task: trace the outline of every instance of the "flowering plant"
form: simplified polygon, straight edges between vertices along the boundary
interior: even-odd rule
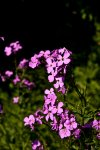
[[[85,94],[80,91],[78,87],[74,78],[74,75],[71,68],[72,62],[72,52],[65,48],[56,49],[52,51],[49,50],[41,51],[33,56],[29,59],[24,58],[19,62],[16,63],[17,59],[14,63],[14,70],[5,70],[3,74],[1,71],[0,75],[2,84],[8,83],[9,87],[12,91],[12,103],[16,108],[18,104],[22,110],[21,113],[24,112],[22,116],[21,121],[23,120],[25,126],[29,127],[31,133],[29,133],[33,136],[32,143],[32,150],[39,150],[46,149],[50,146],[46,140],[46,136],[42,135],[43,134],[43,130],[48,129],[52,135],[56,137],[52,139],[55,140],[59,143],[61,143],[57,145],[63,149],[90,149],[95,148],[95,149],[99,146],[100,132],[100,117],[99,110],[91,111],[88,105],[88,101]],[[23,49],[18,40],[5,47],[4,52],[7,57],[12,54],[16,56],[18,51]],[[36,92],[35,89],[37,90],[37,86],[40,87],[40,84],[37,84],[38,81],[33,80],[34,76],[32,75],[36,75],[37,80],[41,79],[41,85],[45,83],[45,89],[42,85],[41,95],[39,99],[38,103],[32,103],[29,96]],[[43,67],[44,67],[45,72],[43,76],[37,76],[35,71]],[[71,101],[71,94],[72,96],[71,89],[78,95],[78,101]],[[27,105],[31,106],[29,105],[35,105],[34,109],[32,106],[31,108],[27,113]],[[3,108],[1,103],[0,106],[0,113],[3,114]],[[24,149],[26,148],[24,144]]]

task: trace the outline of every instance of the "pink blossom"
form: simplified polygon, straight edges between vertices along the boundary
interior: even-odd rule
[[[5,82],[6,80],[5,76],[2,76],[0,73],[0,75],[2,82]]]
[[[22,47],[19,42],[20,41],[18,41],[11,43],[10,46],[11,48],[12,46],[13,52],[16,52],[20,50],[21,48],[22,50]]]
[[[5,47],[4,53],[5,51],[6,56],[10,56],[12,52],[12,48],[10,47]]]
[[[64,124],[65,127],[70,130],[73,130],[77,128],[77,124],[74,117],[67,119]]]
[[[35,120],[38,124],[42,124],[42,119],[45,117],[40,113],[43,113],[42,110],[37,110],[34,114]]]
[[[43,112],[43,113],[46,114],[46,118],[45,116],[47,122],[49,119],[49,117],[52,121],[54,117],[54,114],[56,114],[57,110],[55,106],[48,106],[50,107],[46,106],[44,111]]]
[[[54,94],[54,89],[52,88],[49,89],[51,90],[46,89],[45,91],[45,95],[46,93],[47,95],[50,94]]]
[[[55,78],[55,77],[57,74],[57,70],[54,71],[54,69],[51,74],[51,75],[48,76],[48,78],[49,82],[53,82]]]
[[[80,136],[81,129],[80,131],[80,129],[76,129],[73,133],[73,136],[74,134],[75,138],[79,138]]]
[[[100,116],[100,112],[98,112],[97,115]]]
[[[47,63],[46,68],[47,66],[47,71],[48,73],[52,73],[53,70],[56,66],[56,62],[54,62],[49,58],[47,59],[46,60]]]
[[[93,122],[93,123],[92,127],[96,129],[96,130],[100,130],[100,120],[96,120],[96,118]]]
[[[30,82],[29,80],[25,79],[22,80],[23,86],[28,87],[29,90],[33,88],[34,86],[35,88],[35,86],[34,82]]]
[[[64,122],[66,122],[64,121],[69,120],[69,113],[68,115],[69,111],[65,109],[63,112],[64,113],[61,113],[60,117],[61,115],[61,120],[59,121]]]
[[[38,56],[37,55],[33,55],[35,56],[31,57],[31,61],[29,63],[29,67],[33,68],[33,69],[39,65],[40,63],[38,59]]]
[[[64,104],[62,103],[64,102],[59,102],[57,108],[57,113],[60,114],[63,112],[63,108],[62,108]]]
[[[59,88],[58,91],[58,92],[62,92],[62,94],[65,94],[67,90],[65,90],[67,89],[63,86]]]
[[[59,136],[60,134],[61,139],[68,137],[72,134],[71,133],[67,128],[64,128],[59,131]]]
[[[53,75],[49,75],[48,78],[49,82],[53,82],[54,80],[54,76]]]
[[[5,70],[5,74],[7,77],[11,77],[13,74],[13,72],[8,70],[6,72]]]
[[[30,117],[25,117],[24,120],[24,124],[25,126],[28,125],[32,126],[35,122],[35,117],[32,115],[28,116]]]
[[[5,47],[4,51],[6,55],[6,56],[10,56],[12,52],[16,52],[20,50],[21,48],[22,50],[22,47],[19,43],[19,41],[18,41],[11,43],[10,46]]]
[[[32,150],[43,150],[43,144],[42,146],[39,140],[36,140],[32,142]]]
[[[44,57],[47,58],[50,56],[50,50],[46,50],[44,53]]]
[[[26,65],[28,61],[27,59],[23,59],[22,62],[21,60],[18,66],[20,69],[24,68]]]
[[[64,48],[60,48],[59,51],[59,53],[63,54],[66,50],[65,46]]]
[[[63,79],[62,77],[57,77],[59,78],[55,78],[56,82],[54,85],[55,88],[63,87],[64,86]]]
[[[70,130],[73,130],[77,128],[77,124],[74,117],[73,117],[71,118],[70,119]]]
[[[48,96],[44,96],[45,104],[47,105],[51,103],[52,107],[54,105],[57,98],[57,95],[56,97],[55,93],[51,94],[46,95]]]
[[[13,97],[13,103],[18,103],[19,99],[19,97]]]
[[[58,123],[56,118],[54,116],[53,121],[52,123],[51,121],[52,130],[54,130],[58,131]]]
[[[44,51],[40,51],[38,55],[38,59],[39,58],[43,57],[45,52]]]
[[[18,75],[17,74],[14,80],[13,78],[13,83],[16,84],[21,81],[20,80],[20,79]]]
[[[70,129],[70,122],[69,117],[64,123],[64,127],[66,127],[69,131]]]
[[[66,52],[65,51],[64,56],[60,55],[58,57],[58,66],[60,66],[64,64],[68,64],[70,61],[70,59],[68,58],[70,55],[70,53]]]
[[[100,140],[100,131],[97,135],[97,139]]]

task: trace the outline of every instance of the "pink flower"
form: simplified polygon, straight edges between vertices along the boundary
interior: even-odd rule
[[[0,73],[0,75],[2,82],[5,82],[6,80],[5,76],[2,76]]]
[[[76,129],[73,133],[73,135],[76,137],[74,138],[79,138],[80,136],[81,130],[80,129]]]
[[[35,56],[31,57],[31,61],[29,63],[29,67],[33,68],[33,69],[39,65],[40,63],[38,59],[38,56],[37,55],[33,55]]]
[[[66,50],[65,46],[64,48],[60,48],[59,51],[59,53],[63,54]]]
[[[18,41],[11,43],[10,46],[11,48],[12,46],[13,52],[16,52],[20,50],[21,48],[22,50],[22,47],[19,42],[20,41]]]
[[[42,146],[39,140],[36,140],[32,142],[32,150],[43,150],[43,144]]]
[[[100,131],[97,135],[97,139],[100,140]]]
[[[5,47],[4,51],[6,54],[6,56],[10,56],[12,52],[16,52],[20,50],[21,48],[22,50],[22,47],[19,43],[19,41],[18,41],[11,43],[10,46]]]
[[[25,79],[22,80],[23,85],[22,88],[23,86],[28,87],[29,91],[30,90],[34,87],[35,87],[35,86],[34,82],[30,82],[29,80]]]
[[[5,70],[5,74],[7,77],[11,77],[13,74],[13,72],[8,70],[6,72]]]
[[[70,129],[70,122],[69,117],[64,123],[64,127],[66,127],[69,131]]]
[[[19,97],[14,97],[13,99],[13,103],[18,103],[19,99]]]
[[[42,124],[42,120],[44,117],[42,114],[41,116],[42,110],[38,110],[34,113],[35,119],[35,120],[38,124]]]
[[[21,60],[18,66],[20,69],[24,68],[26,65],[28,61],[27,59],[23,59],[22,62]]]
[[[73,130],[77,128],[77,124],[74,117],[73,117],[71,118],[70,119],[70,130]]]
[[[53,122],[51,122],[52,130],[56,130],[57,132],[58,128],[58,123],[56,118],[54,116]]]
[[[49,119],[49,117],[52,121],[54,117],[54,114],[56,114],[57,110],[55,106],[48,106],[50,107],[46,106],[44,112],[42,113],[46,114],[46,118],[45,116],[47,122]]]
[[[51,74],[51,75],[48,76],[48,78],[49,82],[53,82],[55,78],[55,77],[57,74],[57,70],[54,71],[54,69]]]
[[[63,112],[63,108],[62,108],[64,104],[62,103],[64,102],[59,102],[57,108],[57,113],[60,114]]]
[[[46,68],[47,66],[47,71],[48,73],[52,73],[53,70],[56,66],[56,62],[54,62],[49,58],[47,59],[46,60],[47,63]]]
[[[16,84],[21,81],[20,80],[20,79],[18,75],[17,74],[14,80],[13,78],[13,83]]]
[[[64,64],[68,64],[70,61],[70,59],[68,58],[70,55],[70,53],[66,52],[65,51],[64,56],[60,55],[58,57],[58,66],[60,66]]]
[[[45,91],[45,95],[46,93],[47,95],[50,94],[54,94],[54,89],[52,88],[49,89],[51,90],[46,89]]]
[[[10,47],[5,47],[4,53],[5,51],[6,56],[10,56],[12,52],[12,48]]]
[[[98,112],[97,115],[100,116],[100,112]]]
[[[77,124],[74,117],[71,118],[65,121],[64,125],[67,129],[72,130],[76,129],[77,128]]]
[[[30,117],[25,117],[24,119],[24,123],[25,127],[27,125],[33,126],[31,125],[35,123],[35,117],[32,115],[28,116]]]
[[[54,76],[53,75],[49,75],[48,78],[49,82],[53,82],[54,80]]]
[[[40,51],[38,55],[38,59],[39,58],[43,57],[45,52],[44,51]]]
[[[57,77],[59,78],[54,78],[56,79],[56,83],[54,85],[55,88],[59,88],[60,86],[60,88],[64,86],[63,80],[62,77]]]
[[[64,128],[59,131],[59,136],[60,134],[61,139],[68,137],[72,134],[71,133],[67,128]]]
[[[61,86],[58,90],[58,92],[62,92],[62,94],[65,94],[67,90],[66,89],[64,86],[62,88]]]
[[[92,127],[96,129],[96,130],[100,130],[100,120],[94,120],[93,123]]]
[[[47,58],[50,56],[50,50],[46,50],[44,53],[44,57]]]

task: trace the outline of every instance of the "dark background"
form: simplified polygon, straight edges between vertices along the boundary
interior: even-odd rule
[[[16,40],[19,40],[23,46],[24,50],[22,55],[25,55],[30,57],[34,52],[39,51],[42,49],[51,49],[51,50],[56,48],[65,47],[76,53],[81,55],[83,60],[81,61],[86,61],[88,55],[91,51],[91,46],[95,44],[93,40],[93,35],[95,35],[95,28],[94,23],[95,19],[99,21],[99,6],[97,2],[98,1],[88,0],[63,0],[59,1],[55,0],[49,0],[45,1],[35,0],[1,0],[0,3],[0,35],[5,36],[6,38],[6,44]],[[86,14],[86,15],[85,19],[82,19],[82,10],[84,10]],[[89,14],[92,14],[93,18],[91,21],[89,18]]]

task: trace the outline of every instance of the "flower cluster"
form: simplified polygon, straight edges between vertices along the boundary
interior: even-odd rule
[[[7,57],[8,56],[9,56],[13,53],[15,53],[21,49],[22,49],[22,47],[19,42],[20,41],[17,41],[10,44],[10,45],[5,47],[4,51]]]
[[[33,115],[28,116],[30,117],[25,117],[24,119],[24,123],[25,125],[29,125],[31,129],[34,129],[34,126],[33,125],[37,122],[38,124],[42,124],[42,119],[44,119],[48,122],[50,123],[51,129],[56,131],[60,134],[59,135],[62,139],[73,135],[77,138],[79,136],[79,132],[80,133],[78,128],[77,127],[78,125],[76,121],[75,116],[68,111],[69,110],[64,109],[64,107],[62,106],[64,106],[63,102],[58,102],[57,104],[57,97],[55,93],[54,94],[54,90],[52,87],[50,90],[46,89],[45,91],[44,102],[43,109],[38,111]]]
[[[31,89],[36,86],[35,85],[33,81],[32,83],[25,75],[25,77],[20,75],[21,73],[21,68],[23,73],[27,67],[29,67],[33,69],[37,68],[39,65],[44,64],[45,68],[46,68],[46,72],[48,76],[48,82],[54,85],[49,89],[45,89],[44,94],[44,99],[42,108],[37,110],[35,112],[24,118],[24,125],[30,127],[31,131],[35,131],[36,124],[37,125],[41,125],[46,123],[50,126],[51,130],[55,131],[59,136],[62,139],[70,137],[75,137],[73,138],[78,139],[81,135],[85,135],[85,131],[87,131],[87,129],[93,130],[93,128],[96,130],[97,134],[97,138],[100,139],[100,120],[96,119],[89,123],[84,124],[84,122],[82,125],[78,124],[75,116],[71,111],[67,109],[64,103],[65,102],[60,100],[57,96],[57,92],[61,92],[64,95],[66,92],[66,88],[64,84],[65,80],[66,73],[68,68],[67,68],[71,60],[70,56],[71,56],[72,53],[64,47],[65,48],[56,49],[52,51],[47,50],[45,51],[41,51],[30,58],[30,60],[25,59],[25,58],[20,61],[18,66],[17,68],[20,73],[19,74],[16,70],[16,73],[10,70],[6,70],[3,75],[0,73],[1,80],[4,81],[9,78],[12,78],[13,86],[18,84],[20,88],[24,87],[30,90]],[[4,51],[6,55],[6,56],[10,56],[13,52],[15,55],[15,53],[21,49],[22,49],[22,47],[18,41],[11,43],[9,46],[5,47]],[[44,150],[43,146],[39,140],[36,140],[32,142],[32,150]],[[20,100],[20,96],[14,96],[13,99],[13,103],[17,104]],[[3,113],[3,109],[1,103],[0,106],[0,113]],[[100,113],[98,113],[98,116],[100,116]],[[3,40],[1,36],[0,38]]]
[[[42,119],[45,117],[42,115],[42,111],[41,110],[37,110],[34,114],[29,115],[29,117],[25,117],[24,120],[24,125],[27,126],[25,125],[29,126],[33,131],[34,129],[34,127],[35,123],[42,124]]]
[[[4,74],[4,75],[0,73],[0,77],[2,82],[5,82],[7,78],[9,78],[13,75],[13,71],[9,70],[6,70]]]
[[[64,103],[62,102],[58,102],[56,94],[55,95],[54,90],[52,87],[50,90],[46,89],[45,92],[44,100],[45,100],[43,108],[43,113],[45,116],[46,121],[50,121],[50,123],[52,130],[54,130],[58,132],[59,132],[60,137],[63,138],[70,136],[74,133],[71,132],[75,131],[76,127],[77,129],[77,124],[75,118],[76,117],[72,114],[70,114],[70,112],[68,110],[64,109]]]
[[[74,136],[75,138],[79,137],[80,131],[80,129],[78,129],[78,125],[77,123],[74,115],[64,108],[64,104],[63,102],[58,100],[56,95],[54,89],[55,88],[58,92],[60,91],[64,94],[66,91],[64,84],[64,81],[66,73],[66,68],[69,63],[71,60],[69,57],[71,54],[72,53],[65,48],[62,48],[60,49],[53,50],[51,53],[49,50],[44,51],[40,51],[39,54],[35,54],[31,59],[29,63],[29,67],[33,68],[33,69],[39,66],[40,64],[45,63],[45,65],[47,72],[48,76],[48,80],[50,83],[53,82],[53,84],[54,88],[53,88],[47,89],[44,91],[44,104],[42,110],[37,111],[34,115],[30,115],[29,117],[25,117],[24,120],[24,124],[30,126],[30,127],[33,131],[34,127],[34,125],[37,121],[40,124],[42,124],[44,118],[50,125],[52,130],[55,130],[59,135],[61,139],[71,136]],[[41,115],[40,113],[41,111]]]
[[[35,54],[31,59],[29,63],[29,67],[33,68],[33,69],[37,67],[42,63],[44,63],[44,59],[45,61],[45,65],[48,75],[48,81],[50,82],[54,82],[54,86],[57,90],[63,92],[61,93],[65,93],[64,81],[66,72],[66,68],[69,63],[72,60],[69,57],[71,54],[72,53],[65,48],[60,48],[62,49],[57,49],[50,52],[49,50],[44,51],[40,51],[39,54]]]

